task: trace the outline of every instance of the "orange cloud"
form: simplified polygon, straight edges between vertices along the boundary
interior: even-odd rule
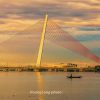
[[[50,18],[48,19],[53,19],[58,23],[64,26],[84,26],[88,25],[95,26],[100,26],[100,1],[98,0],[76,0],[78,1],[72,0],[0,0],[0,34],[4,34],[20,32],[28,27],[33,25],[34,28],[34,22],[35,24],[37,20],[41,18],[43,19],[45,12],[48,12]],[[6,59],[3,61],[7,61],[11,62],[13,59],[15,60],[23,56],[24,55],[25,55],[24,58],[21,58],[21,61],[24,62],[26,61],[25,57],[27,56],[27,57],[29,56],[24,54],[27,52],[29,52],[30,51],[22,51],[18,50],[22,53],[23,52],[25,53],[22,55],[17,54],[19,53],[15,53],[15,56],[12,52],[11,61],[9,58],[7,53],[5,50],[11,49],[14,47],[10,46],[6,47],[3,49],[0,48],[2,57],[1,60],[2,62],[2,58],[4,59]],[[12,37],[8,35],[4,35],[6,36],[0,36],[0,42],[3,42]],[[26,41],[25,43],[23,42],[24,43],[22,47],[23,48],[22,50],[26,49],[24,48],[26,45]],[[19,42],[14,42],[15,44],[19,45],[21,41],[20,39]],[[30,40],[27,44],[27,46],[29,46],[30,42],[34,42]],[[6,55],[2,52],[1,51],[2,51],[6,52]],[[4,58],[3,58],[5,55],[6,58]],[[74,31],[78,31],[76,30],[74,29]],[[26,39],[25,37],[23,40]],[[33,45],[34,44],[30,45],[33,46]],[[33,48],[29,48],[30,49],[34,48],[32,47]],[[96,44],[95,42],[94,45]],[[17,48],[16,45],[15,47]],[[27,48],[29,47],[26,47]]]

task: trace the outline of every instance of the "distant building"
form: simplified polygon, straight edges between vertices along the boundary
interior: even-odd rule
[[[87,68],[82,68],[82,72],[95,72],[95,68],[93,67],[88,66]]]
[[[98,66],[95,66],[95,70],[96,72],[100,72],[100,65],[96,65]]]
[[[68,67],[77,68],[77,64],[68,63],[67,66]]]
[[[80,70],[77,66],[77,64],[68,63],[67,67],[66,65],[67,69],[67,72],[79,72]]]

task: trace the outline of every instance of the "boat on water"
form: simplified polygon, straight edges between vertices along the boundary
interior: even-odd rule
[[[67,78],[82,78],[82,76],[67,76]]]
[[[82,76],[72,76],[72,73],[69,77],[68,75],[67,78],[72,78],[70,79],[75,78],[82,78]]]

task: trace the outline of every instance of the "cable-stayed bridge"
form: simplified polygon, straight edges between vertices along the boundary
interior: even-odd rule
[[[67,32],[62,29],[58,24],[53,21],[48,19],[48,15],[46,15],[45,20],[41,20],[34,24],[35,25],[30,26],[26,29],[24,29],[23,31],[16,33],[18,32],[9,35],[12,35],[6,40],[2,42],[1,41],[1,45],[2,47],[12,45],[13,48],[10,49],[14,49],[12,50],[16,51],[16,47],[19,51],[20,49],[23,45],[24,42],[24,45],[30,45],[32,46],[33,44],[33,51],[30,51],[30,50],[25,47],[26,48],[23,48],[22,52],[23,54],[23,50],[27,52],[29,50],[29,52],[34,52],[34,62],[38,67],[41,66],[42,57],[44,52],[44,45],[46,40],[49,41],[54,44],[63,48],[67,49],[89,59],[98,63],[100,62],[100,58],[97,56],[90,50],[82,44],[71,35]],[[31,35],[34,35],[34,38],[32,39]],[[18,39],[18,40],[16,39],[17,37]],[[26,41],[31,41],[29,42]],[[19,43],[17,44],[14,43]]]

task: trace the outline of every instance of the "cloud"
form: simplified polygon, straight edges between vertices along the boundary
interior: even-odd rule
[[[48,12],[49,18],[49,20],[52,19],[56,22],[58,23],[70,32],[72,31],[73,32],[71,34],[78,39],[84,38],[83,42],[91,47],[93,46],[95,48],[100,45],[96,44],[99,40],[94,43],[94,41],[98,38],[99,38],[100,17],[100,1],[98,0],[0,0],[0,38],[1,42],[3,42],[11,38],[13,36],[11,35],[16,35],[18,32],[18,34],[20,38],[20,33],[24,33],[22,32],[24,29],[25,36],[28,31],[26,31],[27,29],[30,31],[34,32],[34,23],[35,23],[40,19],[44,19],[45,13]],[[17,41],[14,37],[15,41],[12,41],[10,45],[8,42],[8,46],[5,47],[2,51],[10,49],[8,50],[10,50],[13,48],[13,51],[14,49],[12,56],[15,52],[17,56],[18,53],[20,53],[27,54],[31,52],[31,56],[32,54],[33,47],[31,47],[33,44],[30,46],[30,38],[36,40],[39,38],[36,35],[35,38],[30,37],[29,39],[25,38],[21,40],[22,39],[18,40]],[[97,37],[90,39],[90,37],[88,37],[86,38],[85,36],[88,36],[89,34],[93,36],[97,36]],[[20,41],[22,45],[21,46],[23,47],[19,47]],[[87,42],[88,38],[91,40]],[[79,36],[83,36],[83,37],[77,37]],[[15,50],[13,47],[14,44],[14,48],[15,46]],[[17,54],[16,49],[18,52]],[[91,26],[90,27],[90,28],[87,27]],[[27,43],[26,43],[25,41],[27,41]],[[9,54],[8,52],[7,56]],[[5,33],[5,36],[3,36],[4,35]],[[91,44],[93,43],[94,45]],[[18,49],[21,48],[23,49]],[[26,61],[25,58],[24,60]],[[31,25],[31,29],[30,27]],[[33,27],[33,31],[32,29]],[[70,29],[71,31],[69,31]],[[2,35],[3,37],[2,39]],[[16,38],[18,39],[18,37]],[[27,46],[25,45],[27,44]],[[1,47],[0,49],[1,50]],[[3,54],[2,55],[3,57]],[[13,60],[13,57],[12,58]]]
[[[75,0],[53,0],[47,1],[49,0],[31,0],[29,1],[25,0],[10,0],[10,2],[6,1],[2,2],[4,3],[0,5],[5,5],[0,7],[2,13],[1,14],[0,13],[1,17],[8,17],[9,19],[9,15],[16,15],[21,17],[22,18],[28,18],[28,19],[32,18],[36,17],[34,18],[39,18],[39,17],[41,18],[46,13],[44,12],[48,12],[50,17],[53,18],[58,18],[60,20],[64,19],[65,20],[69,19],[70,16],[71,19],[69,20],[73,20],[73,18],[86,19],[91,19],[95,18],[99,15],[100,15],[100,7],[99,2],[97,6],[97,1],[95,1],[89,0],[88,2],[85,0],[80,0],[82,1],[78,0],[77,1]]]

